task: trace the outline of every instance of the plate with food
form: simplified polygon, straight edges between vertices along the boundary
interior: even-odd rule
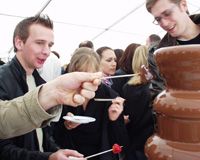
[[[92,117],[84,116],[64,116],[63,118],[66,120],[68,120],[75,123],[82,123],[83,124],[92,122],[96,121],[96,119]]]

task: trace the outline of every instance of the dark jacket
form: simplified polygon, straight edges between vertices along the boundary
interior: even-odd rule
[[[107,150],[112,148],[113,144],[116,143],[124,146],[125,149],[128,142],[128,137],[126,128],[124,124],[123,114],[115,121],[110,121],[108,115],[108,110],[111,104],[111,101],[107,102],[98,102],[91,99],[88,103],[85,111],[83,111],[83,107],[79,106],[75,108],[70,106],[64,106],[63,109],[62,115],[58,123],[55,123],[54,128],[53,135],[56,142],[62,148],[66,148],[73,149],[78,151],[86,156],[97,153],[98,152]],[[75,128],[71,130],[67,130],[64,125],[64,121],[63,116],[65,116],[69,111],[75,115],[79,115],[92,117],[96,118],[96,121],[91,123],[86,124],[82,124]],[[119,95],[117,93],[105,85],[101,84],[95,94],[95,98],[115,98]],[[117,159],[116,155],[111,152],[107,153],[100,156],[94,158],[96,159],[107,160],[112,160]]]
[[[161,75],[160,75],[158,70],[157,67],[157,66],[153,58],[155,50],[159,43],[159,41],[158,41],[154,43],[148,48],[149,55],[148,53],[148,59],[149,69],[151,70],[155,77],[152,81],[151,79],[152,88],[153,88],[159,91],[160,92],[165,89],[165,86],[162,79]]]
[[[113,78],[113,85],[110,87],[117,92],[121,97],[122,95],[122,91],[123,85],[127,83],[130,78],[131,77],[122,77],[118,78]],[[119,69],[115,72],[115,76],[120,75],[126,75],[127,74],[124,70],[120,69]]]
[[[54,152],[58,150],[57,145],[56,146],[48,135],[46,129],[43,129],[43,145],[44,151],[47,153],[43,153],[39,152],[39,149],[35,130],[31,132],[24,135],[20,136],[10,139],[4,140],[0,140],[0,159],[3,160],[20,160],[22,159],[31,160],[35,159],[40,160],[48,160],[51,153],[50,151]],[[0,98],[4,100],[10,100],[23,95],[28,92],[28,86],[26,82],[26,73],[24,69],[21,65],[18,60],[15,56],[11,61],[0,67]],[[38,86],[46,82],[41,78],[36,70],[34,70],[33,75],[35,79],[36,85]]]
[[[130,145],[126,151],[126,160],[132,160],[137,159],[136,156],[135,151],[138,150],[144,153],[144,146],[146,141],[154,132],[154,124],[151,110],[149,107],[149,101],[150,95],[149,90],[149,86],[148,82],[143,84],[137,85],[133,85],[125,84],[123,90],[123,98],[125,98],[126,99],[125,104],[124,114],[129,116],[130,121],[127,125],[128,134],[130,139]]]

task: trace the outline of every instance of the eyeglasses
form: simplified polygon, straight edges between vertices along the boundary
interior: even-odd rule
[[[171,16],[174,10],[178,5],[178,3],[176,3],[172,8],[168,10],[161,14],[163,15],[160,17],[156,17],[153,22],[153,24],[158,25],[160,25],[162,23],[162,19],[169,19]]]

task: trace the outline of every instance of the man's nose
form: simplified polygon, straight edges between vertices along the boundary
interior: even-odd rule
[[[47,44],[45,45],[44,45],[43,49],[43,53],[49,55],[50,55],[50,50],[51,52],[49,45]]]
[[[168,26],[169,24],[169,20],[167,19],[161,19],[161,25],[164,26]]]

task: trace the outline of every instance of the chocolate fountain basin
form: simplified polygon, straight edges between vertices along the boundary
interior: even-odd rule
[[[156,98],[154,102],[154,108],[157,113],[158,132],[149,138],[146,143],[145,148],[145,152],[149,160],[193,160],[200,159],[200,45],[186,45],[184,46],[179,46],[167,47],[159,49],[155,52],[154,56],[154,60],[155,60],[165,84],[165,90],[159,94]]]

